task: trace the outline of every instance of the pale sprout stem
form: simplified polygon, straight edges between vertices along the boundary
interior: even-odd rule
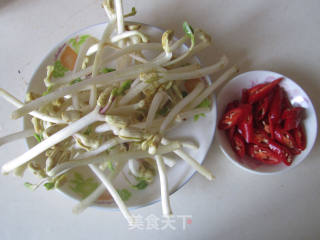
[[[160,133],[163,133],[169,125],[179,112],[181,112],[185,106],[187,106],[195,97],[199,95],[199,94],[203,89],[205,87],[203,83],[201,81],[193,90],[193,91],[184,98],[174,106],[174,107],[167,116],[163,122],[160,128]]]
[[[74,122],[73,124],[69,125],[38,144],[23,154],[13,160],[8,162],[2,166],[2,173],[7,174],[16,168],[26,163],[35,157],[48,149],[58,143],[64,140],[80,130],[94,122],[99,121],[103,121],[103,117],[98,113],[98,107],[96,109],[82,118]]]
[[[100,184],[89,196],[82,200],[77,204],[74,207],[72,211],[76,214],[80,214],[82,212],[93,203],[98,200],[98,199],[106,190],[106,186],[105,188],[104,184]],[[117,160],[117,164],[114,171],[108,175],[108,177],[109,181],[113,181],[118,175],[120,173],[124,166],[127,162],[127,160]]]
[[[110,21],[111,20],[115,18],[115,16],[114,9],[112,8],[110,4],[112,0],[104,0],[102,5],[103,5],[105,11]]]
[[[209,86],[186,108],[191,109],[192,109],[196,107],[205,99],[213,93],[215,89],[216,89],[219,87],[225,82],[233,75],[238,72],[238,68],[235,66],[233,66],[225,72],[215,81]]]
[[[110,194],[122,213],[129,223],[133,223],[134,222],[134,218],[132,216],[129,212],[125,204],[121,198],[119,194],[112,184],[110,180],[108,178],[98,167],[93,164],[89,164],[90,169],[94,172],[103,184]]]
[[[26,130],[25,130],[11,134],[6,136],[0,137],[0,146],[5,144],[22,138],[26,138],[31,136],[35,133],[34,130],[35,129],[28,129]]]
[[[140,72],[149,71],[158,67],[154,64],[150,63],[145,63],[147,64],[142,64],[130,67],[128,67],[126,72],[122,72],[116,71],[110,73],[97,76],[94,78],[77,83],[73,85],[57,89],[57,90],[44,96],[38,98],[26,104],[18,109],[12,113],[11,117],[14,119],[20,118],[21,117],[36,109],[40,108],[45,105],[57,99],[81,90],[86,90],[89,86],[94,84],[97,85],[102,84],[107,85],[111,85],[117,82],[121,82],[123,81],[137,78]]]
[[[76,159],[84,159],[90,157],[95,156],[115,146],[119,144],[134,141],[129,139],[128,140],[117,138],[119,137],[114,137],[100,145],[97,149],[90,151],[84,153],[77,156]]]
[[[163,77],[159,82],[163,83],[168,81],[175,80],[185,80],[197,78],[200,78],[207,75],[217,72],[223,69],[228,63],[228,58],[225,56],[223,56],[217,63],[207,67],[202,68],[198,70],[191,71],[183,73],[163,73]]]
[[[111,131],[110,125],[107,123],[103,123],[105,124],[102,124],[96,127],[95,130],[97,133],[101,133],[109,131]]]
[[[44,121],[55,123],[57,124],[66,123],[65,121],[59,118],[49,116],[45,114],[38,111],[33,111],[28,113],[30,114],[30,115],[35,117]],[[0,89],[0,95],[7,101],[16,107],[20,108],[24,106],[24,104],[23,103],[8,92],[1,88]]]
[[[213,174],[202,166],[194,159],[189,155],[182,150],[180,149],[176,149],[178,150],[174,150],[173,152],[185,161],[198,172],[209,180],[213,180],[214,178]],[[165,138],[162,138],[161,143],[165,145],[170,144],[170,141]]]
[[[144,43],[148,42],[148,40],[147,36],[146,36],[140,32],[136,30],[131,30],[133,31],[126,31],[117,35],[116,35],[111,38],[111,42],[113,43],[129,38],[133,36],[137,36],[141,37],[141,38]]]
[[[168,182],[166,171],[166,170],[163,159],[161,155],[155,155],[156,162],[160,180],[161,200],[163,217],[164,216],[167,217],[173,214],[171,209],[169,197]]]
[[[181,67],[168,70],[168,73],[180,73],[192,71],[200,69],[200,65],[198,64],[193,64],[189,65]]]
[[[50,176],[54,176],[75,167],[83,166],[93,163],[91,164],[96,164],[100,163],[114,159],[117,159],[117,161],[124,160],[131,158],[136,158],[134,159],[152,157],[154,156],[150,154],[146,151],[127,151],[129,152],[111,154],[103,153],[99,155],[83,159],[78,159],[75,161],[70,161],[59,164],[47,173]],[[155,154],[157,154],[162,155],[173,151],[181,148],[181,144],[178,142],[171,142],[171,143],[165,146],[159,146],[157,149]]]
[[[155,95],[151,103],[147,117],[146,122],[146,130],[147,130],[151,127],[152,123],[152,122],[154,118],[164,97],[164,93],[162,91],[158,91]]]
[[[74,74],[80,71],[85,57],[88,50],[91,46],[97,43],[97,41],[95,38],[91,37],[89,37],[83,44],[80,48],[75,64],[74,68],[73,73]],[[73,93],[72,96],[72,100],[73,108],[76,110],[80,109],[80,106],[78,93]],[[90,104],[90,106],[93,106],[93,104]]]

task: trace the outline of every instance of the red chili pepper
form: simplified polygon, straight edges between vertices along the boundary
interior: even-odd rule
[[[292,108],[292,106],[290,102],[286,93],[284,93],[284,95],[282,105],[283,109]]]
[[[266,115],[268,111],[270,104],[272,101],[273,95],[271,91],[265,98],[264,98],[258,101],[257,107],[255,113],[255,119],[258,121],[262,120]]]
[[[272,89],[276,87],[283,78],[279,78],[269,83],[260,84],[255,86],[248,90],[248,103],[251,104],[263,98],[269,94],[267,93],[270,93]]]
[[[276,153],[275,153],[266,147],[261,146],[254,144],[249,144],[248,148],[248,152],[249,156],[253,158],[266,164],[277,164],[281,162],[281,160]]]
[[[241,103],[247,104],[245,103],[248,103],[248,99],[249,95],[248,89],[244,89],[242,90]]]
[[[251,143],[253,140],[254,135],[253,132],[253,120],[252,109],[251,105],[247,104],[244,104],[240,106],[244,109],[243,112],[243,116],[241,121],[239,121],[238,126],[238,132],[240,133],[247,143]]]
[[[279,128],[275,128],[277,129],[274,129],[274,135],[276,140],[280,143],[286,146],[291,149],[295,148],[296,146],[294,137],[287,131],[284,130]]]
[[[283,112],[281,117],[284,121],[284,130],[288,131],[294,129],[298,127],[302,119],[303,115],[303,108],[301,107],[293,107],[295,108],[285,109]]]
[[[284,146],[281,145],[272,140],[267,134],[267,133],[262,130],[259,130],[255,131],[254,139],[254,143],[261,146],[266,147],[272,151],[277,154],[277,155],[280,159],[283,162],[288,166],[292,164],[293,158],[293,157],[290,150]]]
[[[237,108],[239,106],[240,102],[237,100],[235,100],[231,102],[226,106],[225,113],[231,110],[232,109]]]
[[[226,130],[227,131],[227,135],[230,141],[232,140],[235,133],[237,129],[237,127],[236,126],[232,126],[232,127]]]
[[[238,122],[241,118],[243,114],[243,108],[239,107],[229,110],[227,113],[226,112],[223,116],[218,125],[219,129],[228,129],[237,124]]]
[[[280,123],[281,111],[281,103],[283,99],[283,92],[280,87],[277,87],[275,91],[275,93],[271,103],[270,108],[268,115],[269,124],[270,128],[271,137],[274,138],[274,130],[276,126]]]
[[[235,133],[232,139],[231,144],[233,149],[240,158],[243,158],[245,154],[245,143],[243,139],[240,135],[239,133]]]
[[[293,134],[296,144],[297,149],[301,151],[303,151],[306,147],[306,139],[304,131],[302,125],[300,124],[297,128],[293,130]]]

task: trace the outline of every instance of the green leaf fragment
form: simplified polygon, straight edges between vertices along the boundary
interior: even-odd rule
[[[80,173],[76,172],[74,172],[74,179],[70,180],[70,183],[72,183],[72,186],[70,186],[70,189],[81,196],[82,198],[86,198],[88,196],[98,187],[98,183],[92,178],[90,178],[84,179]]]
[[[205,107],[210,108],[211,102],[208,98],[204,99],[197,107],[198,108]]]
[[[186,22],[184,22],[183,25],[183,29],[186,34],[191,40],[191,41],[194,46],[195,39],[194,35],[194,31],[192,27]]]
[[[27,182],[25,182],[24,185],[25,187],[31,190],[35,190],[36,186],[37,185]]]
[[[114,172],[114,170],[115,170],[111,160],[109,160],[108,162],[107,160],[107,165],[106,165],[108,169],[112,172]]]
[[[100,73],[107,73],[111,72],[116,71],[116,69],[110,68],[105,68],[101,70]]]
[[[52,73],[52,76],[55,78],[63,77],[65,73],[65,72],[70,71],[65,67],[63,66],[60,60],[57,60],[54,64],[54,69]]]
[[[162,107],[158,112],[158,114],[162,116],[166,116],[169,111],[169,108],[166,106]]]
[[[83,80],[79,77],[80,78],[77,78],[71,81],[70,84],[71,85],[73,85],[74,84],[82,81]]]
[[[131,85],[132,81],[133,80],[128,80],[124,82],[124,84],[123,82],[119,88],[113,88],[111,92],[111,96],[115,97],[121,95],[123,95],[127,89],[129,89]]]
[[[118,189],[117,192],[118,192],[120,196],[123,201],[128,201],[131,196],[131,192],[129,190],[125,189]]]
[[[51,91],[52,93],[53,87],[52,85],[46,88],[48,89],[42,93],[42,96],[44,96],[50,93]]]
[[[148,182],[145,180],[140,180],[136,185],[132,185],[133,188],[136,189],[140,190],[144,189],[148,186]]]
[[[72,46],[76,53],[78,53],[80,49],[80,46],[91,36],[89,35],[83,35],[81,36],[77,36],[76,38],[72,38],[69,40],[69,44]]]
[[[39,143],[43,140],[43,138],[42,134],[40,134],[34,133],[34,136]]]
[[[130,88],[132,81],[133,80],[128,80],[126,81],[119,87],[118,92],[119,95],[124,94],[124,92]]]
[[[55,183],[53,182],[48,182],[44,184],[44,186],[47,190],[51,190],[54,189],[55,185]]]
[[[199,121],[197,120],[201,117],[199,116],[205,117],[205,114],[203,113],[199,114],[194,115],[194,121]]]

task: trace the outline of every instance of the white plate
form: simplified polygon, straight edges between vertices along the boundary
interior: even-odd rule
[[[190,120],[184,123],[178,128],[173,130],[170,134],[170,138],[181,137],[192,139],[198,143],[200,147],[198,151],[188,151],[199,163],[203,162],[211,144],[214,135],[216,123],[217,111],[216,112],[215,96],[213,96],[213,101],[212,111],[206,114],[206,118],[202,117],[196,122]],[[46,65],[53,64],[55,54],[61,46],[71,38],[81,35],[89,34],[95,37],[100,38],[106,26],[106,23],[95,25],[79,31],[69,36],[62,42],[56,45],[43,60],[33,75],[27,90],[41,93],[45,90],[43,80],[46,75]],[[113,182],[118,189],[126,188],[130,190],[132,194],[131,198],[126,202],[129,207],[142,207],[159,201],[160,197],[160,188],[158,179],[158,175],[155,179],[155,181],[144,190],[135,190],[130,188],[121,175]],[[179,159],[176,165],[172,168],[168,168],[168,180],[170,193],[173,193],[179,189],[190,180],[195,172],[192,168],[183,161]],[[163,30],[156,27],[143,24],[141,30],[149,36],[155,41],[160,42]],[[80,197],[71,190],[67,183],[61,190],[61,192],[75,199],[80,199]],[[112,200],[107,202],[94,204],[97,206],[107,208],[116,208]],[[26,141],[29,148],[37,144],[32,138]],[[31,124],[29,120],[25,118],[24,121],[24,128],[30,128]],[[83,172],[89,172],[87,167],[86,167],[76,171]],[[192,62],[199,62],[198,58],[194,58]],[[208,77],[206,81],[211,81]]]
[[[303,119],[303,123],[305,130],[307,144],[305,150],[300,154],[294,157],[294,160],[291,166],[286,166],[285,164],[269,165],[263,164],[258,166],[248,159],[241,160],[232,149],[224,130],[217,130],[217,135],[219,142],[219,146],[224,153],[234,164],[243,169],[256,174],[270,174],[284,172],[300,164],[307,156],[313,147],[317,134],[317,123],[316,114],[312,103],[310,99],[303,89],[296,83],[292,80],[278,73],[267,71],[252,71],[241,74],[237,76],[227,83],[219,93],[218,100],[218,121],[220,120],[227,104],[232,101],[241,99],[242,89],[251,87],[261,83],[269,82],[283,76],[285,78],[280,82],[280,86],[284,88],[292,105],[305,108],[305,118]]]

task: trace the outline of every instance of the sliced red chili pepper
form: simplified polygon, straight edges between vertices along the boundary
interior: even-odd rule
[[[267,133],[263,130],[255,130],[254,134],[253,143],[259,145],[264,144],[268,144],[270,139],[270,138]]]
[[[258,130],[256,131],[255,132],[254,139],[254,143],[261,146],[266,147],[272,151],[277,154],[281,161],[288,165],[288,166],[292,164],[293,158],[293,157],[290,150],[284,146],[281,145],[272,140],[267,134],[267,133],[262,130]]]
[[[239,107],[232,109],[223,115],[222,119],[220,120],[219,125],[218,124],[219,129],[226,129],[230,128],[238,123],[239,119],[241,119],[241,118],[243,114],[243,108]]]
[[[232,127],[226,130],[227,131],[227,135],[230,141],[231,141],[236,131],[237,127],[236,126],[232,126]]]
[[[254,144],[249,144],[248,148],[248,152],[249,156],[253,158],[266,164],[278,164],[282,161],[281,160],[276,153],[275,153],[266,147],[261,146]]]
[[[243,158],[245,154],[245,143],[243,139],[240,135],[240,134],[236,132],[233,137],[231,143],[233,149],[239,157]]]
[[[237,108],[239,106],[240,102],[237,100],[235,100],[231,102],[226,106],[225,113],[231,110],[232,109]]]
[[[247,104],[245,103],[248,103],[248,99],[249,95],[248,89],[244,89],[242,90],[241,103]]]
[[[255,119],[258,121],[262,120],[266,115],[268,111],[271,101],[272,103],[273,93],[271,92],[264,98],[258,101],[257,107],[255,113]]]
[[[286,146],[291,149],[295,148],[296,146],[294,137],[287,131],[284,130],[279,128],[275,128],[273,132],[274,132],[274,136],[277,141],[282,144]]]
[[[247,104],[244,104],[240,106],[244,109],[243,111],[244,113],[242,119],[239,121],[238,126],[238,132],[240,133],[247,143],[251,143],[253,140],[254,135],[253,132],[253,120],[252,109],[251,105]]]
[[[270,93],[272,89],[276,87],[283,78],[279,78],[271,82],[257,85],[248,90],[248,103],[252,104],[253,103],[263,98],[269,94],[267,93]]]
[[[282,105],[283,109],[292,108],[292,106],[289,99],[288,98],[287,94],[284,92],[284,95]]]
[[[284,130],[288,131],[294,129],[298,127],[302,119],[303,115],[303,110],[305,110],[301,107],[293,107],[295,108],[285,109],[283,112],[281,117],[284,121]]]
[[[293,134],[295,141],[297,149],[300,149],[298,150],[303,151],[306,147],[306,139],[304,131],[302,125],[300,124],[297,128],[293,130]]]
[[[274,96],[271,103],[270,108],[268,115],[269,124],[271,137],[274,138],[274,130],[276,126],[280,123],[281,111],[281,104],[283,97],[283,92],[281,88],[279,87],[277,87],[275,91]]]

